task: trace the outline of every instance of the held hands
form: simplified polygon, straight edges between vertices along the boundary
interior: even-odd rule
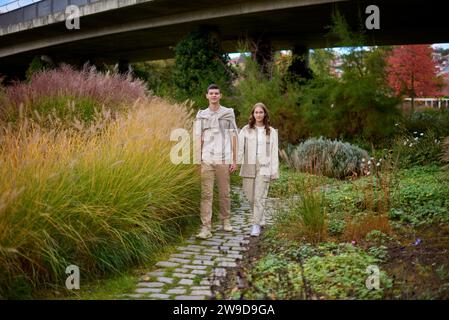
[[[234,173],[237,169],[237,164],[235,163],[231,164],[229,167],[229,171],[230,173]]]
[[[276,180],[277,180],[277,177],[273,175],[271,175],[270,178],[271,181]]]

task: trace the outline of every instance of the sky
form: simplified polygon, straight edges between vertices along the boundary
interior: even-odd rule
[[[441,43],[439,44],[435,44],[431,45],[435,48],[435,47],[439,47],[445,49],[449,49],[449,43]]]
[[[438,48],[449,49],[449,43],[438,43],[436,44],[432,44],[433,49],[434,48]],[[334,50],[341,54],[344,54],[349,51],[346,48],[342,47],[333,48],[333,50]],[[231,59],[235,59],[239,57],[240,55],[240,53],[236,52],[238,53],[229,53],[229,55]]]

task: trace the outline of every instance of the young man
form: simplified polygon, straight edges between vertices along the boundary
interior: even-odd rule
[[[207,88],[206,97],[209,102],[208,108],[204,110],[200,110],[197,114],[195,122],[195,132],[197,141],[202,141],[197,145],[196,152],[196,159],[201,159],[201,215],[202,227],[197,237],[201,239],[206,239],[212,236],[211,230],[213,189],[215,177],[216,178],[219,194],[220,217],[224,231],[232,231],[232,227],[230,223],[230,174],[237,170],[237,141],[238,133],[233,109],[224,107],[220,105],[221,94],[220,89],[217,85],[212,84]]]

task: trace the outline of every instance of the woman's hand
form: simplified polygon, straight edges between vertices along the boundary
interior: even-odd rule
[[[273,175],[271,175],[270,178],[271,181],[276,180],[277,180],[277,177]]]

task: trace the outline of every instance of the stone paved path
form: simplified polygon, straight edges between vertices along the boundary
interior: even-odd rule
[[[248,248],[251,226],[251,219],[250,208],[240,188],[233,188],[233,192],[237,193],[240,198],[240,207],[232,208],[231,221],[234,230],[230,232],[224,232],[218,222],[213,228],[213,237],[206,240],[199,240],[193,235],[187,240],[185,245],[177,247],[176,252],[170,255],[169,260],[161,261],[156,264],[157,269],[144,275],[138,283],[134,293],[124,295],[124,299],[160,299],[193,300],[211,299],[215,296],[214,287],[220,285],[220,281],[225,277],[228,269],[236,267]],[[267,199],[267,206],[266,223],[270,225],[274,206],[274,199]]]

